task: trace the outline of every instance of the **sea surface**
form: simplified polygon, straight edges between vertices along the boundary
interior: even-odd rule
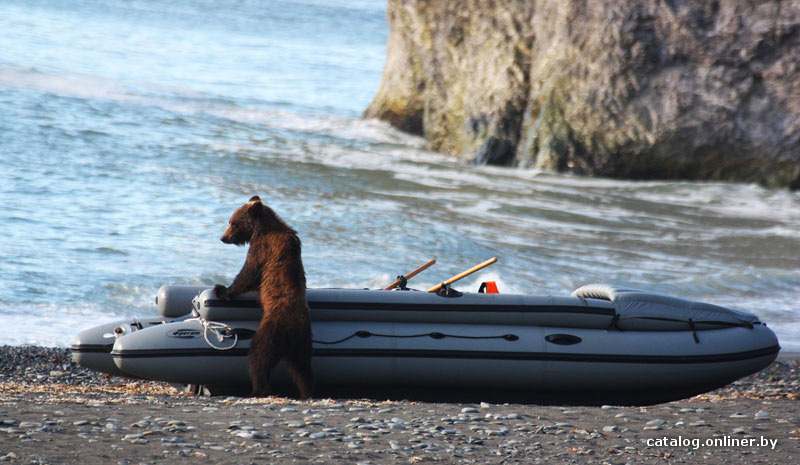
[[[426,287],[494,255],[499,263],[455,287],[474,291],[482,280],[497,279],[501,292],[566,295],[581,284],[598,282],[637,287],[756,312],[776,330],[785,349],[800,351],[800,194],[740,184],[672,182],[633,182],[565,176],[522,170],[473,166],[424,150],[424,141],[359,117],[379,85],[388,30],[384,0],[237,1],[203,0],[0,1],[0,344],[68,345],[79,329],[116,319],[154,314],[153,296],[161,284],[228,284],[240,267],[246,251],[218,241],[232,210],[257,193],[300,232],[310,287],[378,287],[435,255],[440,263],[411,282],[414,287]]]

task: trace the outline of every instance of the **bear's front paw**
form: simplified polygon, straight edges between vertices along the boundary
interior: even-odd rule
[[[216,284],[214,287],[214,294],[220,299],[224,300],[228,300],[229,296],[228,289],[226,286],[220,284]]]

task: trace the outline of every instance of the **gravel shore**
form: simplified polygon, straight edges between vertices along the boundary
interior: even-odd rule
[[[463,463],[486,464],[515,463],[633,464],[652,463],[797,463],[800,459],[800,365],[796,359],[779,360],[763,371],[721,389],[686,400],[646,407],[572,407],[477,403],[436,403],[366,399],[317,399],[301,402],[281,398],[195,397],[167,384],[106,377],[72,365],[66,349],[0,346],[0,462],[15,464],[120,464],[187,463],[232,464],[345,463]],[[752,439],[754,445],[741,445]]]

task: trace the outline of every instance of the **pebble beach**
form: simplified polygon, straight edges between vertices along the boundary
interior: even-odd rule
[[[30,346],[4,346],[0,348],[0,462],[15,464],[116,464],[120,465],[173,463],[256,464],[337,463],[370,464],[460,463],[489,464],[512,463],[634,464],[651,463],[795,463],[800,456],[800,365],[796,357],[783,357],[763,371],[715,391],[684,400],[644,407],[528,405],[521,404],[428,402],[355,398],[317,399],[302,401],[282,398],[198,397],[169,384],[108,377],[72,365],[68,350]]]
[[[800,2],[435,2],[402,0],[0,0],[0,464],[800,464]],[[80,328],[158,316],[152,303],[161,285],[213,286],[232,283],[249,250],[219,241],[233,209],[257,194],[300,235],[307,289],[383,289],[397,275],[437,256],[437,264],[409,284],[422,291],[490,257],[498,263],[453,284],[459,292],[477,292],[484,283],[506,296],[547,296],[549,312],[582,285],[608,284],[752,313],[775,333],[785,353],[759,373],[693,398],[636,407],[633,395],[614,386],[613,392],[582,391],[569,405],[561,392],[509,394],[472,387],[406,392],[407,385],[358,390],[319,387],[310,401],[279,396],[255,399],[220,386],[215,396],[197,394],[186,386],[109,376],[76,366],[68,349]],[[519,335],[466,330],[463,333],[372,333],[370,324],[338,341],[356,337],[424,338],[436,351],[451,351],[434,341],[453,336],[458,358]],[[599,338],[586,356],[530,357],[548,360],[652,360],[662,352],[610,351]],[[719,362],[769,352],[763,345],[739,348],[732,337],[696,353]],[[460,364],[451,385],[466,371],[512,388],[502,371]],[[653,340],[674,362],[698,363],[693,351],[675,352],[667,337]],[[692,317],[685,332],[729,324]],[[374,368],[345,378],[370,388]],[[581,337],[548,333],[545,342],[575,344]],[[681,316],[654,311],[647,319],[671,324]],[[395,364],[389,341],[371,353]],[[440,357],[421,344],[408,357]],[[558,384],[567,388],[591,386],[580,377]],[[642,386],[635,380],[614,379],[619,388]],[[680,370],[679,377],[696,387],[698,379]],[[540,380],[564,372],[532,371]],[[521,318],[497,319],[503,325],[521,325]],[[318,342],[333,348],[340,336]]]

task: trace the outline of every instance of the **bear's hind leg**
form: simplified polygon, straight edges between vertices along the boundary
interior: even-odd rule
[[[274,346],[274,341],[271,335],[269,331],[263,331],[260,327],[252,341],[249,357],[249,368],[252,390],[252,395],[256,397],[265,397],[271,395],[270,376],[271,372],[280,360],[280,355]]]
[[[311,396],[313,389],[313,377],[311,365],[312,351],[312,345],[309,328],[297,337],[292,351],[288,355],[288,370],[298,391],[298,397],[305,400]]]
[[[250,359],[250,374],[253,397],[266,397],[272,395],[272,390],[270,384],[270,374],[272,370],[278,362],[278,358],[268,354],[251,354]]]
[[[306,358],[301,359],[295,358],[288,362],[288,370],[298,391],[298,398],[302,400],[307,399],[311,396],[313,388],[313,375],[312,373],[310,359]]]

